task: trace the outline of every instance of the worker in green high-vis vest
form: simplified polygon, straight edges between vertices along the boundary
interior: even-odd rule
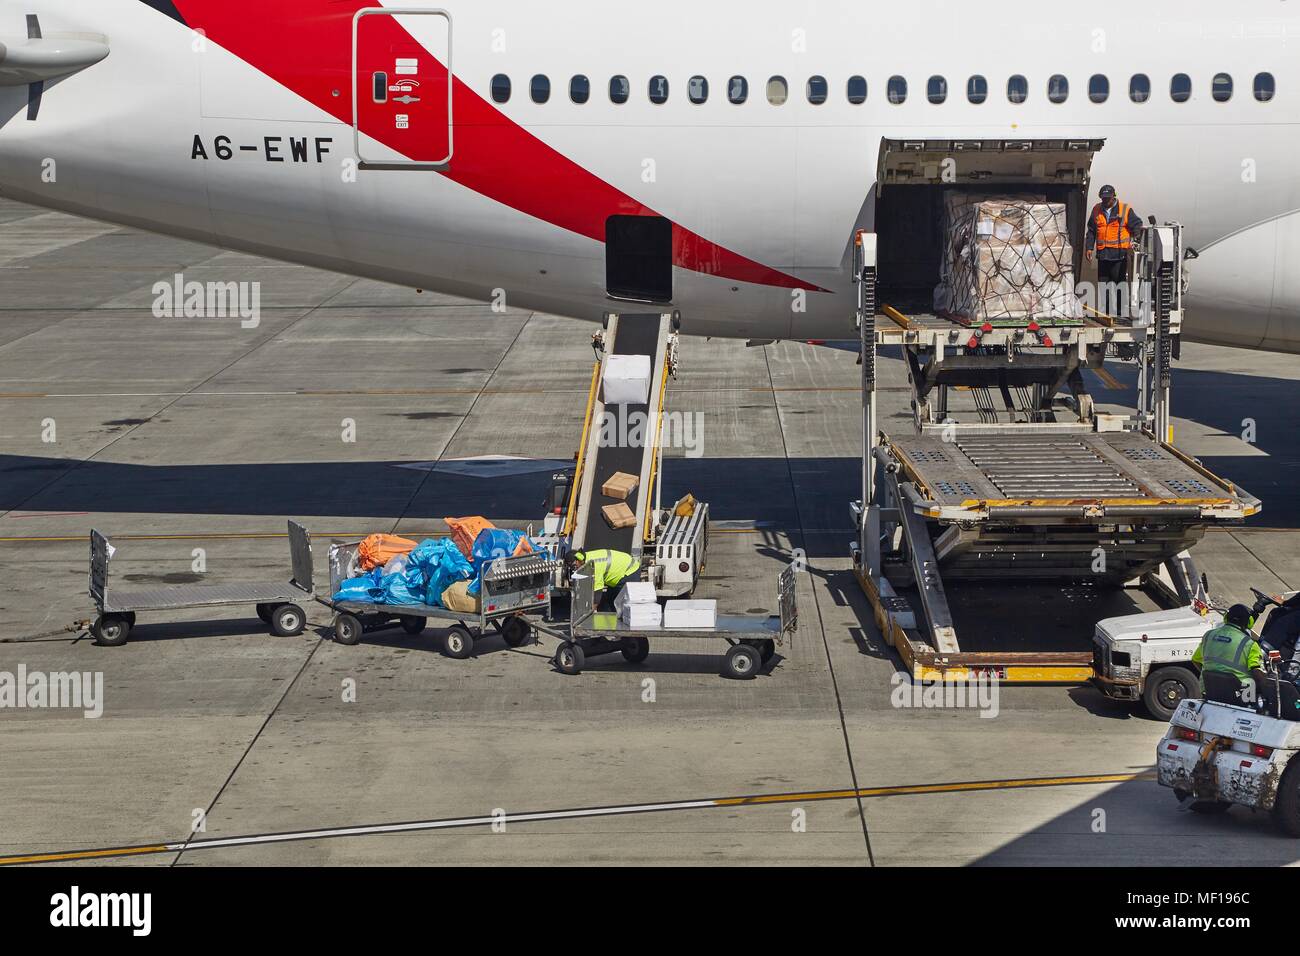
[[[1202,691],[1206,691],[1204,674],[1214,672],[1232,675],[1244,686],[1253,682],[1257,690],[1266,678],[1263,669],[1263,653],[1252,631],[1255,616],[1247,606],[1237,603],[1226,612],[1223,624],[1207,632],[1192,657],[1192,662],[1200,666],[1202,673]],[[1241,701],[1224,701],[1232,704]]]
[[[575,551],[570,553],[567,560],[569,570],[571,574],[584,564],[588,565],[593,577],[593,601],[602,608],[610,608],[617,590],[624,580],[638,573],[641,568],[640,560],[627,553],[610,549],[595,549],[586,551]]]

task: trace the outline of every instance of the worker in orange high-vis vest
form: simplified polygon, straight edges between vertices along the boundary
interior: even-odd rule
[[[1119,284],[1128,282],[1128,259],[1133,243],[1142,231],[1141,219],[1128,204],[1118,201],[1113,185],[1104,185],[1099,192],[1100,202],[1093,207],[1087,223],[1085,254],[1089,262],[1093,261],[1094,248],[1097,260],[1099,289],[1098,308],[1105,314],[1119,316],[1123,300]]]

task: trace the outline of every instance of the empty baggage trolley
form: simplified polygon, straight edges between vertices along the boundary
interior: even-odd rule
[[[98,616],[89,630],[99,645],[118,646],[126,643],[139,613],[151,613],[196,608],[255,605],[257,615],[278,636],[296,636],[306,627],[306,614],[298,602],[314,596],[312,578],[313,570],[309,534],[303,526],[289,520],[288,531],[292,572],[288,580],[243,582],[227,584],[194,584],[161,586],[135,591],[109,588],[109,564],[115,551],[107,537],[92,528],[90,535],[90,560],[89,593],[97,608]]]

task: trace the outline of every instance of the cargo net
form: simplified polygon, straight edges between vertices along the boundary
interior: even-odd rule
[[[942,227],[946,245],[940,268],[940,282],[934,293],[935,314],[965,324],[1024,324],[1036,320],[1082,322],[1082,309],[1075,293],[1072,246],[1069,242],[1065,204],[1047,202],[1042,195],[977,195],[953,192],[946,196]]]

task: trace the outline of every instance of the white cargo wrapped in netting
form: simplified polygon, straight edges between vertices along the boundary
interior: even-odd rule
[[[1073,250],[1069,240],[1065,204],[1047,202],[1042,195],[985,195],[951,192],[945,198],[943,230],[946,245],[940,268],[940,284],[935,288],[934,305],[936,314],[971,323],[1004,320],[1080,319],[1083,312],[1074,291]]]

